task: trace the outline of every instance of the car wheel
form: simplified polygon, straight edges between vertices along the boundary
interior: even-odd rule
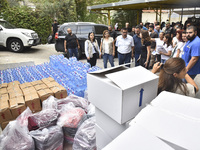
[[[22,44],[21,40],[17,39],[11,39],[8,43],[8,48],[10,51],[17,52],[22,52],[24,48],[23,43]]]

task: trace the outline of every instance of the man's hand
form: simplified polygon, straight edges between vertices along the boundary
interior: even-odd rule
[[[78,49],[80,49],[80,46],[78,44]]]
[[[88,60],[90,60],[90,57],[87,57]]]
[[[132,53],[131,58],[134,59],[134,53]]]
[[[67,49],[65,49],[66,54],[67,53]]]

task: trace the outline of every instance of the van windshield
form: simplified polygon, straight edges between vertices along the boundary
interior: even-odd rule
[[[0,25],[1,25],[5,28],[10,29],[12,29],[17,28],[15,26],[5,21],[1,21],[0,19]]]

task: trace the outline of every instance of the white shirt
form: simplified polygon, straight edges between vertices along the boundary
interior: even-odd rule
[[[87,48],[88,50],[88,43],[89,42],[85,41],[85,53],[86,57],[89,57],[89,54]],[[92,46],[92,50],[93,54],[96,53],[95,48],[94,50],[94,46]],[[99,54],[101,54],[98,43],[97,46],[98,46],[97,49],[98,53],[99,51]],[[92,43],[95,45],[95,42]]]
[[[165,53],[169,53],[168,52],[173,50],[172,45],[171,45],[167,47],[167,44],[163,44],[165,45],[163,46],[165,50],[164,54]],[[168,60],[170,57],[171,56],[161,55],[161,59],[166,60]]]
[[[132,50],[133,45],[134,47],[133,37],[129,35],[126,35],[128,36],[124,39],[121,34],[120,36],[118,36],[116,41],[116,45],[118,48],[118,52],[122,54],[126,54],[131,52]]]
[[[177,38],[175,37],[177,36],[173,37],[173,41],[172,39],[173,43],[173,46],[176,46],[178,43],[179,42]]]
[[[108,54],[109,54],[109,46],[108,41],[105,40],[104,43],[105,41],[105,53]]]
[[[180,48],[180,52],[179,57],[182,58],[182,56],[184,53],[183,49],[186,43],[187,42],[184,42],[182,47]]]
[[[186,96],[195,97],[196,93],[195,94],[194,86],[189,83],[186,83],[186,86],[188,91],[188,95]],[[183,95],[186,95],[179,89],[181,88],[177,88],[177,91],[176,89],[175,93]],[[184,89],[183,86],[182,88]]]
[[[179,42],[178,41],[177,46],[175,53],[174,53],[173,57],[176,57],[178,48],[181,52],[181,49],[184,45],[184,43],[183,42]],[[180,51],[179,58],[181,55],[180,56],[181,53]]]
[[[162,40],[159,39],[161,38],[155,38],[156,44],[156,54],[159,54],[159,51],[163,51],[164,50],[163,43],[164,45],[164,41]]]

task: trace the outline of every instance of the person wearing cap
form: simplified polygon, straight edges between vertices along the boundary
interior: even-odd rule
[[[51,42],[55,39],[55,35],[58,30],[58,25],[59,25],[56,19],[55,19],[53,24],[52,22],[52,29],[51,27],[52,33],[52,38]]]

